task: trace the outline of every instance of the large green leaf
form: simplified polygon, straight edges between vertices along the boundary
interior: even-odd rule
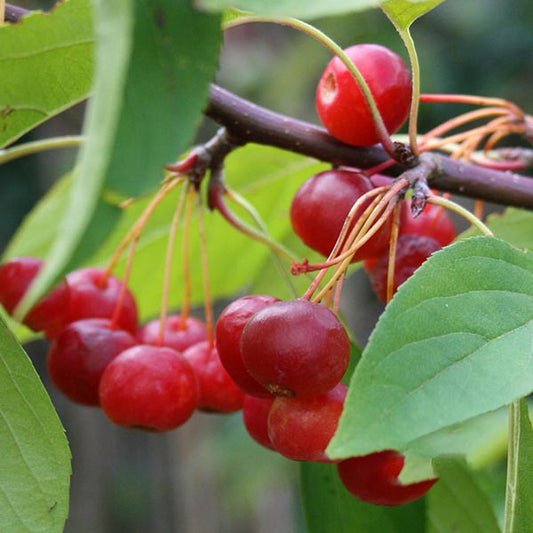
[[[26,17],[18,24],[6,24],[0,27],[0,147],[9,144],[37,125],[87,97],[90,91],[93,74],[93,35],[91,2],[87,0],[71,0],[60,4],[52,13],[45,14],[36,12]]]
[[[429,493],[427,499],[427,507],[428,533],[448,532],[455,531],[463,533],[499,533],[500,529],[495,514],[488,497],[479,486],[474,475],[462,459],[454,457],[443,457],[435,461],[434,467],[439,480]]]
[[[301,474],[302,501],[307,528],[307,533],[367,533],[405,533],[422,533],[424,529],[424,501],[420,500],[407,505],[396,507],[377,506],[363,502],[353,497],[346,489],[341,482],[335,465],[314,463],[301,463]]]
[[[512,405],[510,414],[512,435],[508,461],[507,486],[504,533],[527,533],[533,531],[533,486],[531,481],[533,472],[533,430],[526,401],[523,400]]]
[[[26,354],[0,318],[0,439],[1,458],[0,463],[0,531],[22,533],[58,533],[62,531],[68,511],[70,472],[70,453],[64,431],[47,394]]]
[[[196,4],[204,8],[214,11],[219,11],[227,9],[234,8],[252,12],[256,14],[274,16],[290,16],[309,20],[315,18],[364,10],[377,7],[384,2],[381,0],[330,0],[326,2],[322,0],[309,0],[305,1],[297,0],[196,0]]]
[[[94,92],[84,127],[87,139],[80,152],[79,165],[71,191],[71,196],[55,243],[50,252],[46,266],[24,299],[18,312],[19,316],[44,292],[60,273],[90,256],[119,219],[118,210],[102,199],[106,188],[125,194],[137,194],[153,187],[162,180],[164,166],[188,145],[202,115],[201,111],[207,97],[209,84],[217,66],[218,53],[221,42],[220,17],[197,12],[191,9],[187,1],[166,0],[154,6],[150,3],[129,0],[122,2],[96,2],[97,65]]]
[[[339,429],[328,450],[332,457],[347,457],[389,448],[403,450],[414,440],[444,428],[505,405],[533,391],[532,339],[533,328],[533,254],[517,250],[505,242],[486,237],[468,239],[450,246],[433,256],[403,285],[378,322],[353,376],[344,414],[341,419]]]

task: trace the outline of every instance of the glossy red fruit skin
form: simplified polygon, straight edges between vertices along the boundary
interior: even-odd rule
[[[340,382],[336,387],[324,394],[307,398],[276,398],[271,406],[268,417],[268,435],[274,449],[284,456],[291,459],[301,461],[332,462],[326,453],[326,449],[337,428],[339,419],[342,413],[344,403],[348,388]]]
[[[447,211],[440,206],[428,203],[420,214],[415,219],[411,213],[411,201],[407,200],[402,203],[401,211],[400,234],[413,234],[430,237],[438,242],[443,248],[454,241],[457,235],[454,223]]]
[[[400,285],[406,281],[422,264],[431,254],[441,249],[441,245],[435,240],[431,238],[414,234],[406,234],[399,237],[397,245],[393,292],[395,293]],[[373,289],[380,300],[386,303],[387,297],[387,279],[389,256],[387,252],[378,260],[372,265],[368,265],[367,269]]]
[[[167,431],[181,426],[191,417],[197,407],[198,391],[196,377],[189,363],[177,352],[171,348],[146,345],[138,345],[122,352],[107,366],[100,381],[99,391],[101,406],[105,413],[115,424],[154,431]]]
[[[238,387],[224,368],[221,362],[216,348],[208,341],[203,341],[190,347],[183,353],[183,357],[188,361],[196,375],[199,390],[198,409],[211,412],[229,413],[241,410],[244,400],[244,392]]]
[[[346,143],[359,146],[370,146],[380,141],[372,116],[364,97],[357,83],[345,65],[339,58],[335,57],[328,64],[318,84],[316,95],[316,105],[318,114],[322,122],[331,135]],[[408,117],[411,102],[412,86],[410,70],[406,63],[399,55],[385,47],[375,44],[360,44],[344,49],[346,53],[358,68],[367,83],[382,117],[387,130],[391,134],[399,130]]]
[[[20,257],[11,260],[0,266],[0,302],[9,314],[13,312],[44,265],[44,260],[34,257]],[[61,283],[52,290],[31,308],[23,320],[24,324],[34,331],[54,331],[61,328],[64,322],[69,298],[69,291],[66,283]]]
[[[273,396],[261,384],[250,375],[244,364],[240,344],[242,332],[247,322],[255,313],[280,299],[267,295],[247,295],[231,302],[222,312],[217,322],[215,332],[215,340],[220,359],[224,367],[238,386],[247,394],[253,396],[267,398]]]
[[[197,343],[207,340],[208,336],[206,326],[203,321],[193,317],[188,317],[184,320],[180,315],[169,315],[165,322],[163,340],[161,344],[174,349],[179,352],[183,352],[191,346]],[[136,336],[140,344],[159,345],[160,319],[155,319],[142,326],[138,331]]]
[[[275,449],[268,434],[268,416],[272,405],[274,401],[274,397],[266,398],[261,398],[249,395],[245,395],[242,412],[244,425],[249,435],[258,443],[264,447],[274,451]]]
[[[99,383],[104,370],[114,357],[125,350],[134,346],[136,341],[130,333],[123,330],[114,329],[110,319],[85,319],[68,324],[52,343],[47,358],[47,365],[49,374],[55,386],[68,397],[72,400],[83,405],[96,406],[100,404],[98,392]]]
[[[314,396],[325,393],[340,382],[348,366],[350,354],[350,343],[345,328],[333,312],[319,304],[301,299],[297,300],[276,302],[259,311],[250,318],[243,330],[241,340],[241,348],[244,362],[251,375],[275,395],[291,397],[298,396]]]
[[[89,267],[70,272],[66,277],[66,281],[69,288],[70,298],[68,313],[66,319],[67,323],[86,318],[114,318],[117,303],[120,297],[124,282],[113,276],[108,276],[102,285],[102,280],[106,277],[103,269]],[[126,289],[120,312],[116,321],[117,327],[135,334],[138,323],[138,314],[135,299],[130,290]]]
[[[386,450],[368,455],[348,459],[341,462],[337,465],[338,472],[342,482],[351,494],[363,501],[377,505],[391,506],[402,505],[420,498],[426,494],[437,481],[437,478],[406,485],[401,484],[398,477],[404,465],[405,459],[403,455],[395,451]]]
[[[369,179],[361,173],[348,170],[334,169],[317,174],[308,179],[299,189],[293,199],[290,211],[291,224],[295,232],[306,245],[326,256],[330,254],[343,227],[346,217],[355,203],[361,196],[374,188]],[[390,218],[376,234],[355,253],[352,262],[381,255],[388,246],[390,236],[391,220]],[[372,201],[368,199],[357,211],[354,218],[355,222]]]

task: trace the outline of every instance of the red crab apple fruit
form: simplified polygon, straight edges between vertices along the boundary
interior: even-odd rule
[[[251,376],[244,363],[241,348],[241,338],[243,329],[250,318],[258,311],[279,300],[273,296],[265,295],[247,295],[231,302],[222,312],[217,322],[215,331],[216,345],[220,359],[224,367],[238,386],[248,395],[259,397],[272,397],[271,393],[255,379]]]
[[[241,347],[244,363],[250,374],[273,394],[279,396],[314,396],[325,393],[340,382],[348,366],[350,353],[350,343],[345,328],[335,314],[323,305],[303,299],[275,302],[254,314],[245,325],[241,339]]]
[[[345,64],[336,56],[329,62],[318,84],[316,95],[316,105],[319,116],[326,129],[336,138],[346,143],[359,146],[370,146],[380,141],[373,117],[362,90]],[[359,70],[372,94],[389,135],[399,130],[408,117],[411,103],[412,85],[410,70],[405,62],[398,54],[383,46],[375,44],[358,44],[343,50]]]
[[[109,362],[120,353],[136,344],[134,337],[127,331],[115,329],[109,319],[84,319],[67,325],[54,340],[51,345],[47,358],[47,365],[49,374],[56,387],[73,401],[82,404],[96,406],[100,404],[98,390],[100,379]]]
[[[427,493],[438,479],[431,479],[405,485],[400,482],[398,478],[403,468],[405,460],[404,455],[392,450],[386,450],[364,456],[354,457],[340,462],[337,467],[341,481],[352,495],[363,501],[377,505],[391,506],[402,505],[420,498]]]
[[[342,382],[335,387],[322,395],[300,398],[276,398],[271,406],[268,418],[268,435],[274,449],[284,456],[294,460],[305,461],[331,462],[325,451],[337,428],[339,419],[342,412],[348,388]]]
[[[198,403],[198,387],[194,371],[184,357],[171,348],[146,345],[137,345],[122,352],[109,363],[104,372],[100,381],[99,391],[101,407],[110,420],[119,425],[157,431],[167,431],[181,426],[193,415]]]

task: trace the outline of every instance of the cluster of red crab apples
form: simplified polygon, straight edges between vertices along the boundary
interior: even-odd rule
[[[329,457],[326,450],[337,428],[347,393],[345,379],[350,359],[350,340],[342,322],[327,306],[303,298],[284,302],[270,295],[248,295],[234,301],[221,313],[213,333],[197,318],[174,315],[163,317],[139,327],[135,298],[125,284],[104,270],[88,267],[71,273],[27,313],[23,321],[32,330],[44,332],[51,342],[47,361],[49,373],[56,387],[75,402],[100,407],[115,424],[164,432],[181,426],[198,410],[228,414],[242,409],[244,423],[251,437],[262,445],[293,460],[336,463],[340,478],[350,493],[367,502],[382,505],[400,505],[423,496],[435,483],[435,479],[404,485],[397,479],[404,465],[404,455],[391,449],[338,461]],[[291,207],[291,222],[296,233],[309,246],[327,257],[332,252],[348,213],[357,200],[375,186],[369,178],[356,170],[339,168],[313,176],[298,190]],[[373,119],[351,74],[337,57],[327,67],[317,89],[318,115],[333,136],[355,145],[369,145],[381,141]],[[410,73],[402,59],[387,49],[374,45],[360,45],[346,51],[364,76],[376,100],[388,132],[397,131],[407,118],[411,96]],[[411,216],[408,200],[402,203],[393,285],[394,291],[432,253],[455,239],[455,226],[443,210],[430,204],[416,219]],[[13,312],[44,264],[40,259],[28,257],[11,260],[0,267],[0,300],[9,314]],[[385,302],[390,284],[387,280],[391,226],[388,221],[354,255],[352,261],[364,261],[377,295]]]
[[[242,409],[246,429],[257,442],[292,459],[304,461],[333,462],[326,454],[326,448],[336,429],[348,388],[341,381],[347,369],[350,355],[350,343],[345,328],[335,314],[323,305],[305,300],[281,301],[271,296],[251,295],[234,300],[223,312],[217,321],[215,342],[210,341],[204,323],[197,319],[169,315],[162,330],[159,318],[138,328],[135,299],[121,281],[99,269],[86,268],[72,272],[27,314],[24,323],[35,330],[44,331],[51,343],[47,361],[49,373],[56,387],[74,401],[85,405],[100,406],[108,417],[117,424],[156,431],[170,430],[183,425],[196,410],[227,413]],[[402,486],[397,479],[403,465],[403,456],[391,450],[338,462],[339,475],[353,493],[360,498],[377,504],[394,505],[418,498],[430,488],[434,480]],[[12,312],[43,265],[39,258],[17,258],[0,266],[0,299],[8,312]]]

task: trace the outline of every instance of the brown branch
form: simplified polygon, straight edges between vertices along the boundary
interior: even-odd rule
[[[264,144],[292,151],[324,161],[362,168],[370,168],[390,158],[380,146],[364,148],[346,145],[334,139],[323,129],[314,125],[281,115],[256,105],[212,84],[206,115],[225,127],[231,135],[242,141]],[[500,204],[533,209],[533,178],[512,173],[494,170],[488,168],[453,160],[446,156],[434,153],[435,169],[429,180],[429,185],[433,188],[463,196],[480,199]],[[399,175],[402,170],[398,165],[386,172],[393,175]]]
[[[23,8],[6,3],[5,8],[5,12],[4,17],[6,22],[17,22],[25,15],[29,14],[32,11]]]
[[[331,137],[323,128],[279,114],[252,103],[229,92],[213,84],[205,114],[209,117],[226,128],[231,136],[239,143],[251,142],[273,146],[305,155],[334,164],[353,166],[364,169],[378,165],[389,158],[383,149],[377,146],[363,148],[346,145]],[[436,189],[464,196],[506,205],[533,209],[533,178],[513,173],[494,170],[454,160],[439,154],[433,154],[436,169],[429,180],[429,185]],[[6,3],[6,20],[13,22],[30,11]],[[397,165],[387,170],[388,174],[399,175],[403,169]]]

